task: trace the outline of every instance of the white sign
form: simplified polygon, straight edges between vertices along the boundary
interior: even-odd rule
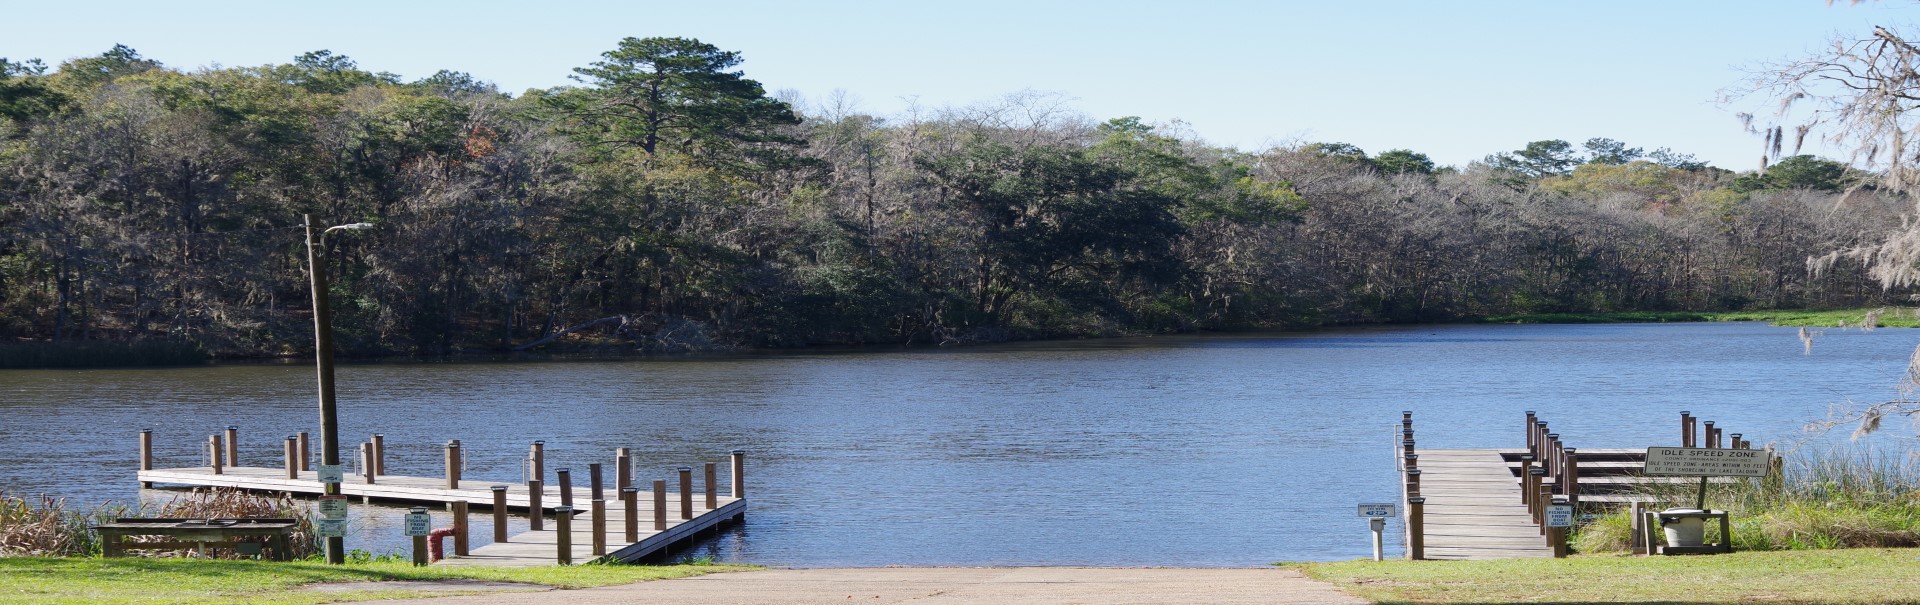
[[[319,483],[342,483],[344,475],[343,466],[338,464],[332,465],[322,464],[317,467],[317,475]]]
[[[348,509],[348,502],[345,495],[322,495],[319,501],[319,511],[321,519],[334,520],[343,520],[347,517]]]
[[[1358,505],[1357,516],[1365,518],[1387,518],[1396,516],[1396,506],[1392,503],[1363,503]]]
[[[1769,469],[1769,452],[1765,450],[1706,448],[1649,447],[1646,456],[1645,474],[1649,476],[1683,476],[1698,477],[1721,476],[1765,476]]]
[[[430,515],[424,512],[408,513],[405,518],[405,535],[410,536],[428,536],[431,532],[431,519]]]
[[[1549,505],[1546,510],[1547,527],[1571,527],[1573,524],[1573,507],[1570,505]]]
[[[322,519],[317,523],[316,532],[320,537],[343,537],[345,533],[345,528],[346,520],[342,519]]]

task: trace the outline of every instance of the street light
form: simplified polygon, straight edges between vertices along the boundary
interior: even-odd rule
[[[322,462],[323,468],[338,469],[341,463],[339,449],[337,411],[335,396],[332,327],[324,262],[325,254],[322,244],[325,234],[338,230],[357,230],[373,227],[368,223],[355,223],[335,226],[323,229],[312,214],[304,215],[305,222],[313,304],[321,424]],[[344,538],[340,536],[327,536],[324,555],[328,564],[344,564]],[[341,496],[341,485],[337,482],[323,482],[325,495]]]

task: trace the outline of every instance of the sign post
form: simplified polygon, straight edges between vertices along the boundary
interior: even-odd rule
[[[425,507],[412,507],[405,517],[405,534],[412,537],[413,547],[413,565],[418,566],[424,566],[428,564],[428,556],[427,547],[428,537],[431,532],[431,518]]]
[[[1696,507],[1705,511],[1704,501],[1709,476],[1738,476],[1763,477],[1769,472],[1771,454],[1767,450],[1671,447],[1648,447],[1644,474],[1648,476],[1664,476],[1701,477]]]
[[[1386,518],[1396,516],[1396,506],[1391,503],[1363,503],[1358,505],[1357,516],[1368,519],[1371,532],[1373,561],[1383,561],[1383,536]]]

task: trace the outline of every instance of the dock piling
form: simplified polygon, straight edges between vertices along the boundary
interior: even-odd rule
[[[1526,438],[1526,446],[1529,451],[1533,451],[1535,444],[1534,426],[1537,419],[1536,411],[1528,409],[1525,413],[1525,425],[1524,430]]]
[[[139,435],[139,458],[140,470],[145,471],[153,470],[152,437],[152,429],[142,429]],[[153,483],[144,481],[139,483],[142,488],[153,488]]]
[[[238,426],[230,425],[225,428],[224,434],[226,455],[226,463],[230,466],[236,467],[240,466],[238,458],[238,449],[237,445],[238,437]]]
[[[495,485],[490,487],[493,498],[493,542],[498,543],[508,543],[508,513],[507,496],[508,486],[502,485]]]
[[[1579,489],[1577,455],[1577,448],[1562,448],[1564,462],[1563,483],[1562,488],[1566,496],[1568,503],[1577,507]]]
[[[624,508],[624,522],[625,540],[630,543],[639,541],[638,532],[638,488],[632,486],[620,487],[620,495]]]
[[[600,500],[604,500],[604,491],[602,475],[603,467],[602,463],[589,463],[590,494],[592,499]]]
[[[712,510],[718,508],[717,497],[717,464],[712,462],[706,462],[704,466],[705,509]]]
[[[537,440],[532,443],[528,459],[529,469],[529,479],[536,480],[544,480],[544,441]]]
[[[1523,503],[1531,507],[1531,494],[1527,488],[1530,484],[1531,480],[1531,473],[1535,456],[1531,453],[1519,455],[1521,466],[1519,473],[1519,479],[1522,484],[1521,497]]]
[[[308,432],[302,431],[297,433],[298,443],[299,470],[304,472],[312,470],[310,461],[311,457],[310,440]]]
[[[560,565],[569,565],[573,564],[572,553],[572,541],[571,522],[573,514],[572,507],[563,505],[555,509],[557,560]]]
[[[1424,560],[1424,504],[1425,498],[1420,496],[1411,496],[1407,498],[1408,506],[1407,528],[1408,534],[1407,557],[1412,560]]]
[[[297,479],[299,470],[297,436],[290,435],[285,438],[284,447],[284,461],[286,476],[289,479]]]
[[[630,449],[625,447],[616,448],[615,481],[615,490],[619,491],[632,486],[632,461]]]
[[[1696,441],[1696,432],[1695,419],[1690,413],[1690,411],[1680,411],[1681,435],[1681,443],[1683,448],[1690,448],[1695,447]]]
[[[529,498],[529,513],[530,529],[536,531],[544,529],[544,511],[542,505],[544,486],[543,482],[537,479],[528,480]]]
[[[744,450],[734,450],[730,453],[731,467],[731,497],[738,499],[745,497],[744,466],[744,457],[746,453]]]
[[[220,435],[217,434],[209,436],[208,444],[210,465],[212,473],[216,475],[224,474],[223,467],[223,458],[224,452]]]
[[[412,562],[414,566],[426,566],[430,562],[428,545],[429,535],[412,535]],[[427,514],[427,507],[411,507],[409,516]]]
[[[692,467],[678,467],[681,520],[687,520],[692,518]]]
[[[654,480],[653,485],[654,513],[654,531],[665,531],[667,527],[666,501],[666,480]]]
[[[596,497],[590,501],[591,512],[592,538],[591,542],[593,555],[597,557],[607,555],[606,529],[607,513],[604,499]]]
[[[361,469],[366,484],[376,484],[376,469],[377,461],[376,446],[372,441],[361,444]]]
[[[386,474],[384,464],[384,434],[373,434],[370,441],[371,463],[371,469],[370,474],[375,476]]]
[[[1718,434],[1717,434],[1714,421],[1704,421],[1702,424],[1704,428],[1704,448],[1718,448]]]
[[[470,521],[469,517],[470,509],[469,503],[464,500],[456,500],[452,504],[455,555],[464,557],[469,555],[470,541],[469,537]]]
[[[571,507],[573,504],[573,494],[570,468],[559,468],[555,470],[559,489],[560,505],[566,507]]]
[[[461,445],[458,440],[449,440],[445,447],[446,489],[459,489],[461,477],[462,456]]]

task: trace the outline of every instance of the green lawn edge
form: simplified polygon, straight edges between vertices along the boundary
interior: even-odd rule
[[[536,584],[565,590],[758,569],[751,566],[706,564],[553,566],[520,568],[429,566],[419,568],[403,562],[367,562],[335,566],[317,562],[286,563],[192,559],[0,557],[0,603],[27,605],[161,605],[215,603],[259,605],[303,605],[420,596],[444,596],[449,593],[379,589],[333,592],[301,590],[307,586],[321,583],[468,580]]]
[[[1481,317],[1476,323],[1529,324],[1661,323],[1691,322],[1764,321],[1776,326],[1799,327],[1861,327],[1868,312],[1880,311],[1877,327],[1920,328],[1920,319],[1913,308],[1897,307],[1879,307],[1833,310],[1782,310],[1715,312],[1695,312],[1683,311],[1661,312],[1558,313],[1515,314]]]
[[[1848,549],[1748,552],[1709,556],[1639,557],[1623,555],[1577,556],[1565,559],[1515,559],[1480,561],[1354,561],[1282,564],[1315,579],[1332,583],[1350,594],[1377,604],[1587,603],[1600,604],[1672,604],[1709,605],[1741,603],[1899,605],[1920,604],[1920,549]]]

